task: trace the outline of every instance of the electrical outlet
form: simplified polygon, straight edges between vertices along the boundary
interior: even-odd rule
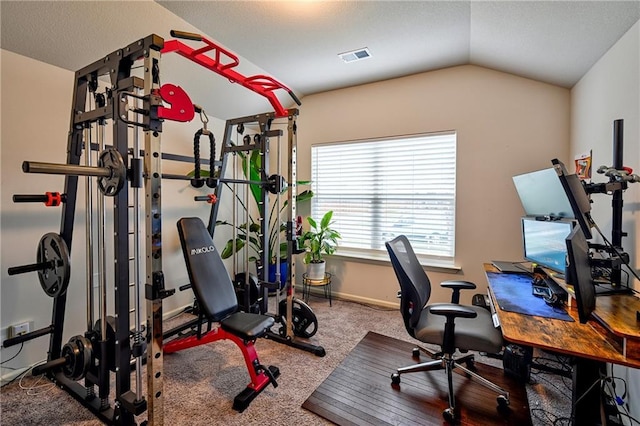
[[[34,331],[34,321],[22,321],[10,326],[1,328],[0,331],[0,342],[4,343],[5,340],[21,335],[25,334],[29,332]]]
[[[9,336],[10,338],[20,336],[25,334],[29,332],[30,330],[30,323],[28,322],[21,322],[23,323],[16,324],[9,327]]]

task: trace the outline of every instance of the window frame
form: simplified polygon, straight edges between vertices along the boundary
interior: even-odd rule
[[[311,201],[311,214],[314,218],[322,216],[329,208],[320,211],[320,205],[325,198],[318,189],[318,173],[322,173],[322,170],[318,171],[318,161],[323,161],[316,158],[318,151],[332,146],[361,145],[363,150],[373,145],[364,144],[385,144],[399,141],[409,145],[416,142],[424,143],[425,139],[433,138],[439,145],[448,144],[449,154],[450,177],[453,183],[448,185],[449,194],[443,198],[445,206],[428,210],[431,214],[438,209],[447,211],[446,217],[447,223],[447,246],[450,250],[450,254],[441,255],[425,252],[425,246],[435,247],[433,241],[425,243],[412,244],[417,255],[423,265],[452,270],[460,270],[456,265],[455,239],[456,221],[456,205],[457,187],[456,178],[458,133],[454,130],[384,137],[339,141],[311,145],[310,159],[311,165],[311,187],[315,194]],[[335,256],[368,260],[389,261],[383,241],[377,249],[376,238],[372,233],[370,239],[371,248],[361,248],[345,246],[340,244]],[[340,213],[334,208],[334,227],[340,231]],[[384,195],[380,197],[375,195],[382,192],[377,192],[369,195],[371,205],[375,198],[385,199]],[[438,142],[435,138],[444,138],[445,142]],[[404,151],[410,153],[410,148],[403,147]],[[427,215],[416,217],[422,221]],[[419,200],[427,199],[424,194]],[[443,187],[437,188],[444,192]],[[453,139],[446,142],[446,138]],[[431,148],[422,148],[427,151]],[[347,199],[348,195],[342,195]],[[414,211],[418,210],[414,206]]]

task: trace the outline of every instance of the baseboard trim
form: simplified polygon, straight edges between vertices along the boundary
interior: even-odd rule
[[[6,385],[7,384],[26,372],[34,366],[36,365],[34,364],[27,367],[22,368],[14,370],[2,375],[0,378],[1,383],[2,381],[2,386]]]
[[[398,303],[380,300],[342,292],[332,292],[331,294],[333,299],[341,300],[387,308],[399,309],[399,301]],[[323,298],[324,296],[324,289],[316,289],[312,288],[310,292],[311,295],[316,297]],[[296,293],[300,299],[302,296],[302,286],[296,286]]]

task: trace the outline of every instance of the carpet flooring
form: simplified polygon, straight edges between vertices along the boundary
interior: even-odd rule
[[[318,332],[309,341],[326,349],[326,356],[320,357],[268,339],[259,339],[255,345],[262,364],[279,366],[278,388],[267,387],[243,413],[232,410],[233,399],[250,381],[241,353],[233,343],[225,341],[195,347],[164,357],[164,424],[185,426],[238,425],[331,425],[329,421],[301,406],[347,357],[369,331],[403,341],[411,345],[417,344],[407,333],[398,310],[375,307],[334,299],[332,308],[326,299],[311,296],[310,304],[318,319]],[[67,393],[46,380],[26,375],[21,381],[16,380],[0,389],[0,425],[93,426],[101,424],[92,414]],[[568,425],[557,420],[570,416],[570,380],[546,373],[535,371],[526,387],[528,402],[534,426]],[[183,314],[167,322],[166,329],[188,320],[190,316]],[[477,361],[500,368],[502,362],[478,356]],[[3,374],[11,368],[20,368],[19,359],[3,364]],[[548,354],[540,354],[544,358],[557,364],[555,357]],[[146,412],[135,419],[140,423],[146,419]],[[411,385],[405,386],[401,384],[401,392],[410,391]],[[22,351],[33,350],[28,342]],[[3,357],[8,358],[13,354],[3,351]]]

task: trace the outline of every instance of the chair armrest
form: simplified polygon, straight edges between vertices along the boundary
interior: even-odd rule
[[[440,315],[445,316],[448,318],[454,318],[458,317],[469,318],[474,318],[478,315],[472,308],[462,305],[456,304],[448,304],[443,303],[428,306],[430,313],[436,315]]]
[[[440,286],[444,288],[449,288],[453,290],[451,299],[451,303],[459,304],[460,294],[460,290],[476,289],[476,285],[472,282],[459,280],[448,280],[440,283]]]
[[[444,329],[442,348],[443,353],[448,354],[453,354],[455,351],[455,317],[469,318],[473,318],[477,317],[477,313],[472,308],[462,305],[441,303],[428,306],[430,314],[446,316],[446,321]]]

